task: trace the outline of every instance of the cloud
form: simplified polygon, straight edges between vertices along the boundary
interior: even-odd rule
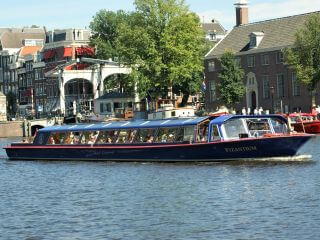
[[[250,4],[249,0],[249,21],[254,22],[277,18],[306,13],[317,11],[320,11],[320,0],[278,0],[278,2],[269,3],[265,3]],[[205,19],[205,22],[210,22],[213,18],[218,20],[226,29],[231,30],[235,24],[236,20],[235,15],[235,10],[231,4],[227,11],[223,10],[208,10],[203,12],[199,12],[198,14],[201,20]]]

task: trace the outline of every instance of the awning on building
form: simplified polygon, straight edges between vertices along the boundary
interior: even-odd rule
[[[72,48],[71,47],[68,47],[64,48],[64,55],[62,56],[67,57],[72,57]]]
[[[78,47],[80,48],[76,48],[76,52],[78,56],[93,56],[95,55],[94,50],[94,48],[88,47]]]
[[[32,89],[30,86],[28,89],[21,91],[21,96],[24,97],[28,97],[32,96]]]
[[[45,51],[44,55],[44,59],[46,60],[54,57],[56,53],[56,51],[51,49],[52,50],[49,50]]]

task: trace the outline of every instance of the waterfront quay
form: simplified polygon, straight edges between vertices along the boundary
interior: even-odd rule
[[[13,240],[22,239],[131,239],[139,240],[150,239],[300,239],[319,239],[320,209],[319,185],[320,179],[320,151],[318,147],[320,138],[316,137],[306,144],[301,151],[306,154],[313,154],[312,158],[290,161],[241,162],[205,164],[197,163],[180,164],[95,162],[41,161],[8,161],[4,151],[0,149],[0,175],[1,211],[0,225],[1,239]],[[19,139],[7,139],[1,138],[1,147]]]

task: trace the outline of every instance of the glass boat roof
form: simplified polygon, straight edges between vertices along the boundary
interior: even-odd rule
[[[205,117],[190,118],[176,119],[172,119],[150,120],[144,120],[122,121],[114,121],[99,123],[80,124],[70,125],[58,125],[46,127],[39,130],[41,132],[45,132],[68,131],[89,131],[113,129],[119,129],[142,128],[147,128],[170,127],[179,127],[192,125],[196,125],[201,122],[205,120],[211,118],[207,116]]]

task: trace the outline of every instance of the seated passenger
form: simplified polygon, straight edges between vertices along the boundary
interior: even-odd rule
[[[170,142],[174,142],[175,138],[173,134],[169,134],[167,141]]]
[[[148,143],[152,143],[154,139],[154,137],[152,136],[148,136],[148,138],[146,142]]]
[[[54,140],[53,136],[50,136],[48,142],[48,144],[55,144],[55,140]]]
[[[88,144],[94,144],[96,139],[95,140],[95,136],[94,135],[90,135],[88,142]]]
[[[164,133],[161,137],[161,142],[167,142],[167,135],[165,134]]]

